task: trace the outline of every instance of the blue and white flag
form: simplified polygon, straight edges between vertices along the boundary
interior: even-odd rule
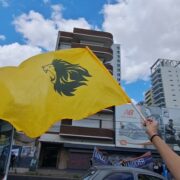
[[[93,153],[92,160],[94,165],[108,165],[109,164],[108,157],[102,154],[104,153],[100,152],[98,148],[96,147],[94,147],[94,152]]]
[[[125,160],[124,162],[124,166],[138,168],[140,168],[147,165],[148,164],[153,162],[152,156],[150,152],[148,152],[139,157],[130,159],[131,160]]]

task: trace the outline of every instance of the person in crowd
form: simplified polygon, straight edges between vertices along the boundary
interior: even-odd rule
[[[167,167],[175,179],[180,180],[180,169],[179,171],[180,163],[180,159],[179,155],[176,154],[161,138],[158,134],[158,123],[156,121],[149,119],[148,119],[144,121],[144,125],[146,128],[146,132],[149,136],[150,140],[154,145],[156,147],[165,163],[166,163]]]
[[[14,153],[15,152],[12,152],[11,157],[10,164],[10,168],[12,168],[12,171],[15,166],[16,156]]]
[[[91,157],[90,162],[90,167],[94,166],[93,165],[93,161]]]
[[[157,161],[155,161],[153,165],[153,170],[154,172],[159,173],[159,166]]]
[[[120,161],[121,166],[125,166],[125,161],[123,160]]]
[[[162,162],[160,161],[158,161],[159,170],[158,173],[162,175],[163,169]]]
[[[161,175],[162,175],[163,169],[161,162],[157,161],[155,161],[153,165],[153,171]]]
[[[170,144],[174,144],[176,141],[175,135],[176,131],[174,128],[174,126],[173,119],[169,119],[168,124],[165,125],[165,130],[166,142]]]

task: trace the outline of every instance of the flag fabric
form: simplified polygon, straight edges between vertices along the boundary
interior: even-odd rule
[[[92,161],[93,165],[110,165],[110,162],[108,161],[108,157],[104,155],[103,154],[97,147],[94,147],[94,149],[92,157]]]
[[[150,151],[148,152],[147,152],[144,154],[140,156],[135,158],[131,158],[126,160],[126,158],[123,162],[123,166],[138,168],[140,168],[144,167],[149,164],[153,162],[153,159]]]
[[[0,92],[1,96],[0,105],[0,118],[10,123],[18,130],[22,131],[30,137],[38,137],[46,131],[56,122],[63,119],[68,119],[79,120],[94,114],[103,109],[108,107],[130,103],[130,99],[114,79],[98,58],[94,55],[92,51],[87,48],[71,48],[73,49],[62,50],[50,52],[34,56],[26,60],[17,67],[4,67],[0,68]]]

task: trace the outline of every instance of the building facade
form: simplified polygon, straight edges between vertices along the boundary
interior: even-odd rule
[[[162,59],[158,59],[153,65],[151,68],[151,77],[152,89],[153,101],[156,106],[163,107],[176,108],[180,107],[180,72],[179,61],[174,60]]]
[[[152,106],[153,104],[153,98],[152,89],[150,89],[146,91],[145,94],[145,101],[144,101],[147,106]]]
[[[78,121],[73,121],[70,119],[63,120],[57,123],[50,128],[49,131],[40,137],[40,144],[39,167],[52,167],[60,169],[72,168],[75,169],[88,169],[90,165],[90,161],[92,156],[93,148],[97,146],[105,148],[114,147],[115,145],[115,141],[114,137],[115,133],[114,118],[114,106],[103,110],[92,116],[82,120]],[[111,47],[113,43],[113,37],[111,33],[84,29],[74,28],[73,32],[67,32],[61,31],[59,32],[56,47],[56,49],[80,48],[88,46],[102,62],[112,75],[113,73],[113,68],[110,62],[112,61],[113,57],[113,51]]]
[[[115,161],[126,158],[139,156],[151,149],[151,152],[157,156],[157,152],[150,147],[139,145],[149,140],[142,126],[140,117],[130,104],[125,106],[113,107],[105,109],[94,115],[78,121],[73,121],[70,119],[62,120],[53,125],[46,133],[39,138],[39,155],[38,166],[41,167],[63,169],[89,169],[94,148],[95,146],[103,152],[108,153],[108,157],[113,161]],[[120,58],[120,44],[113,45],[113,37],[110,33],[84,29],[74,28],[73,32],[68,32],[60,31],[57,40],[56,49],[62,49],[84,47],[88,46],[96,55],[106,67],[109,71],[118,80],[119,84],[121,79]]]

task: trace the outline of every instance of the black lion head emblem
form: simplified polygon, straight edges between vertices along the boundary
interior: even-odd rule
[[[79,87],[83,85],[87,85],[85,81],[89,81],[86,78],[91,76],[88,71],[77,64],[71,64],[65,61],[57,59],[54,59],[51,64],[46,65],[42,67],[45,73],[47,73],[49,76],[51,81],[54,85],[54,90],[58,92],[61,95],[71,96],[75,95],[72,93]]]

